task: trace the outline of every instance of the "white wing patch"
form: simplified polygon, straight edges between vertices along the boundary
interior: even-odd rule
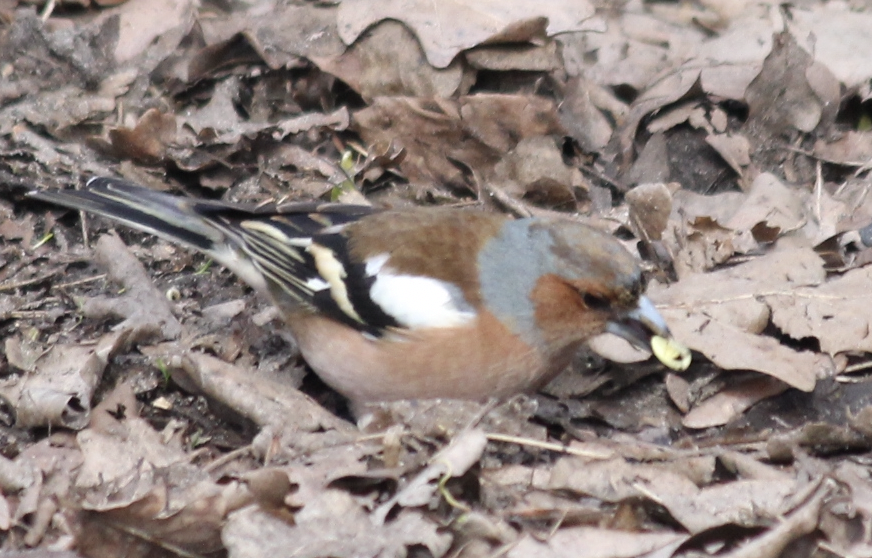
[[[375,276],[375,281],[370,290],[370,298],[401,325],[411,329],[452,327],[465,324],[476,318],[476,313],[463,298],[460,290],[452,284],[436,279],[428,277],[398,274],[386,266],[388,255],[384,254],[369,259],[366,263],[367,274]]]
[[[305,284],[307,288],[314,292],[319,292],[330,288],[330,284],[322,279],[313,277],[307,280]]]

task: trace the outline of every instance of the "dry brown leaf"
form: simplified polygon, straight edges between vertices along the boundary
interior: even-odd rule
[[[696,68],[671,70],[657,80],[635,100],[625,121],[617,131],[609,150],[605,153],[608,158],[616,160],[626,169],[633,160],[634,141],[640,122],[649,114],[658,110],[679,100],[691,91],[698,82],[700,75],[700,70]],[[646,181],[668,180],[668,177],[650,177]],[[616,149],[614,153],[609,152]]]
[[[29,372],[19,377],[8,377],[0,387],[0,394],[15,407],[15,426],[26,428],[49,426],[62,426],[76,430],[84,428],[89,422],[91,401],[110,358],[127,344],[131,331],[123,329],[103,336],[95,345],[55,344],[44,352],[32,353],[36,346],[25,345],[21,346],[11,338],[6,341],[11,363]]]
[[[100,237],[95,248],[95,260],[106,269],[109,277],[124,286],[124,293],[118,298],[94,297],[87,300],[82,305],[83,314],[91,318],[124,317],[123,321],[114,327],[119,331],[131,330],[131,342],[136,342],[149,337],[158,337],[162,339],[178,338],[183,328],[173,314],[168,300],[157,289],[143,266],[116,235],[107,234]]]
[[[487,173],[501,155],[515,147],[520,140],[532,137],[560,133],[555,106],[551,101],[535,96],[513,95],[474,95],[457,100],[386,97],[375,98],[370,107],[354,113],[355,128],[368,144],[387,144],[393,141],[406,150],[407,155],[399,166],[412,183],[423,184],[437,183],[466,188],[466,178],[455,162],[459,162],[478,173]]]
[[[651,297],[661,310],[677,339],[705,355],[723,369],[755,370],[768,374],[802,390],[809,391],[814,387],[816,379],[831,372],[832,364],[828,357],[807,351],[800,352],[783,345],[776,339],[758,335],[766,325],[770,313],[774,313],[781,297],[806,287],[816,287],[824,281],[823,261],[810,249],[792,249],[772,252],[763,257],[729,269],[706,274],[693,274],[662,290],[656,286],[651,290]]]
[[[629,220],[632,228],[637,238],[647,241],[657,241],[661,240],[672,210],[672,192],[664,183],[649,183],[637,186],[626,194],[626,200],[629,207]]]
[[[814,147],[814,155],[827,161],[852,166],[866,166],[872,159],[872,132],[866,131],[857,131],[849,130],[839,140],[829,142],[824,139],[818,139]]]
[[[323,70],[337,76],[368,100],[380,96],[403,96],[422,97],[435,96],[449,98],[455,96],[464,81],[468,84],[460,93],[465,95],[474,78],[457,59],[444,68],[435,68],[429,65],[415,37],[404,25],[396,21],[385,21],[372,28],[338,57],[317,57],[314,61]]]
[[[167,147],[177,142],[177,125],[174,115],[166,114],[157,109],[149,109],[139,120],[134,128],[119,127],[109,131],[109,137],[117,157],[122,158],[129,158],[144,164],[156,164],[163,160]]]
[[[767,293],[767,301],[772,310],[772,322],[793,339],[800,339],[811,337],[818,339],[823,352],[833,356],[839,353],[857,351],[872,352],[872,317],[868,310],[872,294],[872,266],[852,270],[821,285],[810,287],[799,287],[781,292]]]
[[[523,139],[494,166],[492,175],[486,174],[483,178],[488,182],[504,185],[503,189],[513,196],[542,207],[573,212],[577,211],[575,189],[583,189],[586,183],[579,170],[566,165],[563,161],[559,149],[552,138],[537,136]]]
[[[669,556],[690,537],[686,535],[669,533],[636,533],[593,527],[577,526],[559,529],[542,542],[529,535],[524,536],[517,544],[512,546],[506,555],[511,558],[526,558],[532,556],[540,558],[565,558],[578,557],[581,549],[585,549],[582,555],[588,558],[627,558],[635,556]]]
[[[768,173],[762,173],[754,181],[743,203],[724,225],[738,232],[751,231],[758,242],[772,242],[778,237],[788,232],[801,228],[807,220],[807,205],[809,198],[807,193],[796,188],[789,188],[774,176]],[[760,228],[772,230],[765,231]]]
[[[452,537],[441,530],[437,524],[424,518],[418,511],[404,510],[390,522],[382,526],[374,526],[370,518],[352,496],[341,491],[327,489],[314,496],[295,515],[295,524],[291,525],[255,507],[249,507],[230,516],[222,532],[222,539],[231,555],[259,558],[269,558],[279,555],[290,555],[300,558],[319,558],[325,556],[403,556],[409,546],[422,545],[435,556],[442,556],[449,548]]]
[[[142,54],[157,39],[175,28],[186,30],[193,24],[196,3],[191,0],[142,0],[144,1],[127,2],[116,7],[102,12],[99,19],[106,20],[115,16],[119,17],[119,35],[114,54],[117,62],[126,62]]]
[[[594,8],[584,0],[563,0],[547,3],[525,0],[508,3],[489,0],[458,1],[450,0],[434,4],[430,2],[414,0],[391,0],[374,3],[364,0],[347,0],[340,4],[337,19],[340,37],[349,46],[371,25],[385,19],[401,21],[415,32],[431,64],[438,68],[445,68],[459,52],[486,42],[525,42],[541,38],[540,31],[551,35],[584,29],[584,21],[594,14]],[[524,24],[544,18],[543,25],[536,24],[530,29],[525,29]]]
[[[419,507],[430,503],[439,494],[441,479],[463,476],[480,459],[487,444],[487,437],[481,429],[471,429],[461,433],[453,439],[449,445],[433,457],[430,464],[422,471],[409,481],[407,485],[389,500],[383,503],[373,511],[372,520],[378,525],[384,524],[388,514],[392,512],[396,506],[407,507]]]
[[[706,141],[724,160],[739,176],[743,176],[746,167],[751,163],[750,154],[751,144],[745,136],[737,134],[725,133],[723,134],[710,134],[706,137]]]
[[[567,83],[563,101],[559,107],[560,123],[579,144],[585,152],[597,152],[603,149],[608,143],[613,131],[613,126],[597,105],[595,100],[597,85],[582,78],[572,78]]]
[[[749,85],[745,93],[749,111],[745,135],[755,138],[755,161],[765,170],[775,169],[786,155],[778,145],[780,138],[791,137],[800,131],[809,132],[817,128],[823,113],[822,101],[808,83],[806,72],[812,62],[811,56],[799,46],[793,35],[786,31],[775,36],[772,50],[766,58],[760,73]]]
[[[818,527],[819,517],[826,500],[833,496],[836,490],[834,483],[822,483],[816,492],[805,502],[786,517],[780,517],[776,525],[761,536],[749,542],[731,553],[732,558],[751,558],[774,557],[782,556],[792,544],[815,531]]]
[[[793,13],[793,22],[800,36],[814,35],[814,58],[832,72],[847,89],[858,87],[864,95],[869,93],[869,79],[872,75],[872,62],[866,54],[872,49],[872,37],[868,31],[872,26],[872,15],[865,10],[856,11],[834,6],[827,3],[817,4],[812,3],[809,10],[798,10]]]
[[[808,225],[810,194],[802,190],[785,186],[780,180],[768,173],[760,173],[753,182],[747,195],[729,192],[712,196],[703,196],[684,190],[677,191],[673,198],[675,208],[670,218],[667,243],[675,257],[675,267],[679,277],[713,268],[727,261],[735,255],[757,252],[761,244],[771,244],[785,234]]]
[[[350,425],[331,414],[288,383],[283,384],[271,379],[205,354],[187,350],[175,344],[168,344],[142,349],[147,355],[162,359],[172,371],[175,381],[192,391],[206,394],[228,406],[261,426],[272,425],[279,427],[289,425],[294,432],[305,432],[333,430],[340,434],[350,435]]]
[[[88,120],[102,118],[116,109],[116,101],[114,97],[104,96],[85,95],[80,88],[67,85],[0,108],[0,134],[9,134],[24,122],[37,126],[45,127],[49,133],[62,137],[67,129]],[[28,138],[24,135],[22,141]]]
[[[737,480],[730,483],[699,487],[684,474],[679,473],[675,463],[661,465],[637,464],[620,459],[603,462],[586,462],[582,464],[575,458],[563,458],[555,465],[549,486],[556,490],[569,490],[613,502],[629,498],[650,499],[665,507],[676,520],[692,533],[697,533],[716,527],[733,523],[746,526],[765,525],[774,517],[787,511],[800,485],[796,479]]]
[[[301,58],[317,61],[322,59],[331,60],[345,52],[345,46],[339,38],[335,23],[337,9],[333,6],[305,4],[289,4],[281,3],[269,6],[268,13],[264,14],[262,6],[253,5],[249,13],[234,13],[231,22],[215,21],[211,18],[199,20],[209,33],[210,29],[209,43],[230,39],[236,32],[242,32],[267,65],[273,69],[301,66]]]
[[[557,38],[563,45],[564,66],[570,76],[583,76],[598,85],[611,88],[627,85],[640,92],[649,87],[664,71],[681,63],[687,55],[679,48],[671,48],[678,45],[689,46],[703,39],[705,35],[691,25],[667,28],[645,10],[635,10],[626,5],[619,17],[611,17],[606,21],[599,22],[592,18],[591,23],[601,24],[596,32],[560,34]]]
[[[773,22],[752,10],[744,14],[744,16],[733,20],[728,28],[700,45],[697,58],[687,63],[690,65],[703,64],[700,80],[703,89],[710,94],[720,98],[743,99],[746,88],[760,72],[766,55],[771,51],[774,28]]]
[[[731,382],[729,386],[697,405],[684,416],[682,423],[685,427],[700,429],[723,425],[730,422],[756,403],[764,399],[781,393],[788,388],[787,384],[773,378],[765,377],[756,377],[737,382]]]

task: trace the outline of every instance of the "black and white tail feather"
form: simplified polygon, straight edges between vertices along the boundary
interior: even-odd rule
[[[365,264],[352,262],[349,256],[347,239],[342,233],[346,225],[372,213],[373,209],[367,206],[342,204],[294,203],[247,206],[175,196],[151,190],[120,179],[97,177],[89,180],[83,190],[35,191],[28,194],[32,198],[110,218],[131,227],[202,251],[238,275],[257,290],[271,294],[279,303],[286,299],[323,313],[369,335],[380,336],[389,328],[398,327],[398,322],[369,297],[375,279]]]

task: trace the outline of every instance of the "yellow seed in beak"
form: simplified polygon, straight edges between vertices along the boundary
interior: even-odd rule
[[[673,338],[668,338],[657,335],[653,335],[650,341],[652,352],[662,364],[675,371],[683,371],[687,369],[691,362],[691,353],[689,349]]]

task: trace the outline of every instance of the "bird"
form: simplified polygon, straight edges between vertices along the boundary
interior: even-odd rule
[[[254,206],[173,195],[112,177],[93,177],[81,189],[33,190],[28,197],[105,217],[205,253],[272,301],[278,308],[306,363],[324,382],[354,403],[443,398],[482,400],[536,390],[566,368],[582,344],[604,331],[619,335],[635,346],[651,350],[667,366],[679,371],[689,366],[690,352],[673,338],[665,321],[645,294],[646,281],[636,258],[612,235],[570,218],[513,218],[499,213],[459,208],[424,207],[380,210],[369,206],[314,202],[276,202]]]

